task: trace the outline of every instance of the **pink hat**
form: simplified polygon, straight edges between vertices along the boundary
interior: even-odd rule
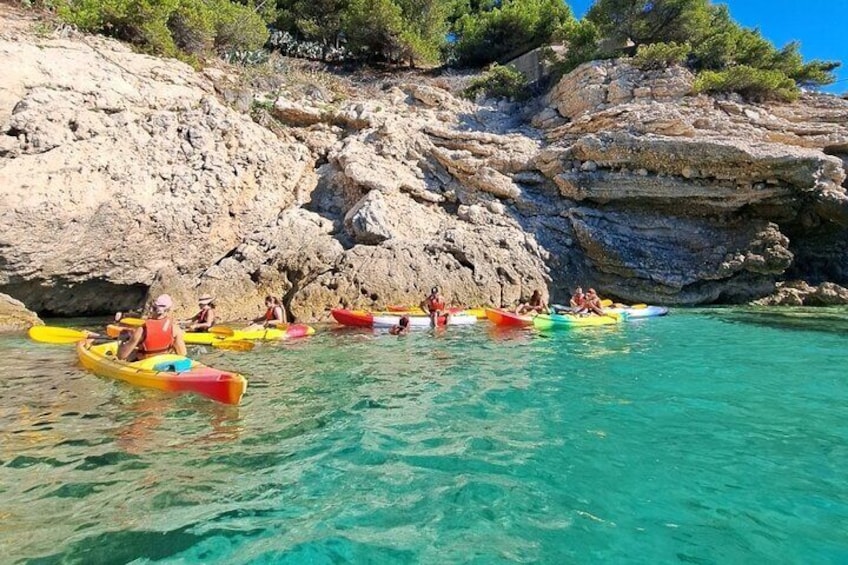
[[[163,294],[158,296],[152,305],[156,306],[169,309],[172,307],[173,303],[172,299],[168,294]]]

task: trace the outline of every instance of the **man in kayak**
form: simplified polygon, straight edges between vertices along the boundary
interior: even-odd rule
[[[120,345],[118,351],[118,358],[122,360],[134,361],[144,359],[156,355],[172,352],[182,356],[186,356],[186,348],[181,330],[169,314],[174,303],[169,295],[162,294],[153,303],[151,316],[145,320],[144,325],[135,329],[131,337]]]
[[[438,286],[431,287],[430,293],[420,304],[420,308],[425,312],[429,314],[432,326],[437,326],[439,317],[443,315],[445,316],[445,325],[448,324],[450,314],[446,310],[446,302],[444,298],[440,293]]]
[[[211,327],[215,325],[215,321],[216,317],[214,300],[212,296],[208,294],[203,294],[198,300],[200,310],[189,322],[189,331],[196,332],[207,332]]]
[[[519,315],[532,314],[547,314],[549,310],[548,305],[543,301],[541,292],[535,289],[530,299],[526,302],[520,302],[514,313]]]
[[[586,304],[587,300],[586,296],[583,292],[582,287],[577,286],[575,289],[574,293],[571,298],[570,302],[571,312],[577,314],[585,313],[588,311]]]

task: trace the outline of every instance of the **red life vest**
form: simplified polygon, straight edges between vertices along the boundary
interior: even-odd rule
[[[272,321],[278,319],[276,315],[276,309],[279,307],[275,306],[271,306],[273,307],[268,308],[265,315],[265,320],[268,321]]]
[[[166,352],[171,348],[174,342],[173,323],[168,317],[161,319],[149,319],[145,320],[144,329],[144,339],[138,348],[139,353],[148,356]]]
[[[428,308],[431,312],[444,310],[446,305],[445,305],[444,301],[435,296],[429,296],[427,302]]]
[[[208,322],[209,314],[212,310],[211,308],[207,309],[203,309],[196,315],[197,321],[197,323],[206,323]]]

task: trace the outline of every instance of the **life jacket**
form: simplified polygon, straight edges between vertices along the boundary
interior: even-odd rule
[[[267,321],[271,321],[277,319],[276,314],[276,310],[277,306],[273,306],[269,308],[268,308],[265,315],[265,320]]]
[[[444,301],[440,299],[436,296],[430,296],[427,300],[428,309],[432,312],[435,311],[441,311],[445,309],[445,305]]]
[[[575,294],[572,299],[578,307],[579,306],[585,306],[587,302],[586,295],[584,294]]]
[[[209,318],[209,315],[212,310],[211,308],[207,309],[203,309],[196,315],[197,321],[197,323],[207,323]]]
[[[144,356],[150,356],[166,352],[171,348],[174,342],[173,323],[168,317],[161,319],[146,319],[144,325],[144,339],[137,349]]]

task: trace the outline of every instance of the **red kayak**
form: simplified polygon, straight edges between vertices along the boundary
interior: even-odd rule
[[[398,313],[374,313],[363,311],[355,311],[344,309],[335,309],[330,312],[334,319],[341,324],[354,327],[391,327],[398,324],[402,315]],[[477,322],[474,316],[459,314],[453,314],[449,316],[440,316],[437,320],[437,326],[452,325],[467,325]],[[409,327],[431,327],[430,317],[425,315],[405,315],[409,320]]]
[[[494,324],[498,326],[511,327],[526,327],[534,325],[532,316],[520,315],[500,309],[496,309],[486,308],[485,312],[488,319]]]

